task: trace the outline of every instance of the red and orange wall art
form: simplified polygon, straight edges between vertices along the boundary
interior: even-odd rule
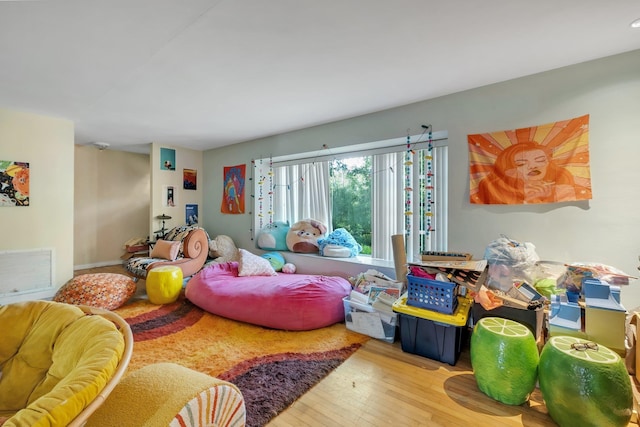
[[[533,127],[479,134],[468,135],[468,141],[470,168],[470,203],[475,204],[533,204],[566,202],[592,199],[589,159],[589,114],[580,117]]]
[[[227,214],[241,214],[245,212],[245,174],[246,164],[228,167],[224,167],[223,194],[223,199],[221,205],[221,212]]]

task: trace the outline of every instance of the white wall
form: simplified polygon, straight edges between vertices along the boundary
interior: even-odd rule
[[[92,145],[86,146],[75,145],[74,244],[74,269],[80,269],[122,263],[120,257],[124,254],[123,246],[126,241],[135,237],[146,237],[151,223],[150,214],[150,180],[149,155],[111,150],[100,151]]]
[[[54,248],[54,287],[57,288],[73,277],[74,167],[74,127],[72,121],[4,109],[0,109],[0,160],[22,161],[30,164],[30,205],[26,207],[0,207],[0,222],[2,226],[2,237],[0,241],[0,250],[22,250],[44,248]]]
[[[515,240],[533,242],[541,259],[568,262],[602,262],[636,275],[640,250],[640,228],[638,222],[640,206],[640,167],[636,164],[640,158],[640,140],[637,125],[640,111],[640,50],[628,53],[484,87],[355,118],[205,152],[204,156],[206,192],[204,225],[211,234],[229,234],[240,247],[253,248],[250,208],[246,215],[224,215],[220,213],[223,167],[244,163],[251,169],[251,159],[320,150],[323,144],[334,147],[405,136],[408,128],[418,134],[421,124],[432,124],[434,131],[447,130],[449,135],[449,250],[472,252],[476,258],[481,258],[488,243],[504,233]],[[585,202],[528,206],[482,206],[469,204],[469,184],[467,135],[532,126],[578,117],[590,113],[590,142],[593,200]],[[628,309],[640,305],[640,280],[622,290],[623,302]]]
[[[157,215],[165,214],[172,217],[165,222],[165,228],[169,229],[173,227],[186,224],[185,204],[197,204],[200,218],[204,216],[203,195],[203,155],[201,151],[192,150],[153,143],[150,158],[151,182],[151,220],[149,235],[152,239],[155,231],[161,229],[161,220],[156,219]],[[175,149],[176,170],[160,170],[160,148]],[[184,190],[183,185],[183,169],[194,169],[197,173],[197,190]],[[174,186],[174,207],[165,207],[165,190],[167,186]],[[203,227],[202,218],[198,225]]]

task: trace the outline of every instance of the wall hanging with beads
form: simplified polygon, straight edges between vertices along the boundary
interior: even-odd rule
[[[433,156],[433,138],[431,125],[422,125],[423,131],[417,141],[412,142],[409,131],[407,135],[406,150],[404,157],[404,181],[405,199],[404,203],[405,227],[405,241],[409,242],[415,220],[417,224],[421,248],[426,247],[426,241],[435,230],[434,225],[435,202]],[[426,137],[427,146],[425,150],[420,150],[417,155],[414,149],[417,144],[424,142]]]
[[[252,179],[256,178],[256,190],[257,194],[252,195],[256,200],[257,213],[256,213],[258,229],[256,235],[257,246],[262,249],[269,250],[287,250],[286,242],[285,238],[289,228],[289,223],[281,221],[274,221],[274,193],[275,189],[273,165],[272,157],[270,155],[268,164],[265,159],[252,160],[253,168]]]
[[[273,169],[273,163],[270,155],[268,164],[262,158],[257,161],[251,160],[254,167],[254,176],[256,176],[257,188],[257,193],[253,196],[257,198],[257,204],[258,230],[273,223],[273,195],[274,185],[273,178],[274,174]]]

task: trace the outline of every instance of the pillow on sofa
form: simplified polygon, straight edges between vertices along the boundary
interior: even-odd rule
[[[180,249],[180,241],[176,241],[158,240],[154,245],[152,251],[150,255],[151,258],[161,258],[166,259],[170,261],[174,261],[177,257]]]
[[[270,276],[277,275],[269,260],[253,254],[250,252],[243,249],[239,249],[238,276]]]
[[[137,289],[136,283],[129,277],[125,275],[113,273],[95,273],[80,275],[75,277],[58,289],[53,299],[55,302],[59,302],[76,305],[85,305],[110,310],[114,310],[125,304],[135,293]]]

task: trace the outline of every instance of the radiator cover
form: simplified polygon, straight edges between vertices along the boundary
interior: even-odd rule
[[[41,291],[48,291],[53,289],[54,275],[54,248],[42,248],[38,249],[0,251],[0,297],[7,296],[12,296]]]

